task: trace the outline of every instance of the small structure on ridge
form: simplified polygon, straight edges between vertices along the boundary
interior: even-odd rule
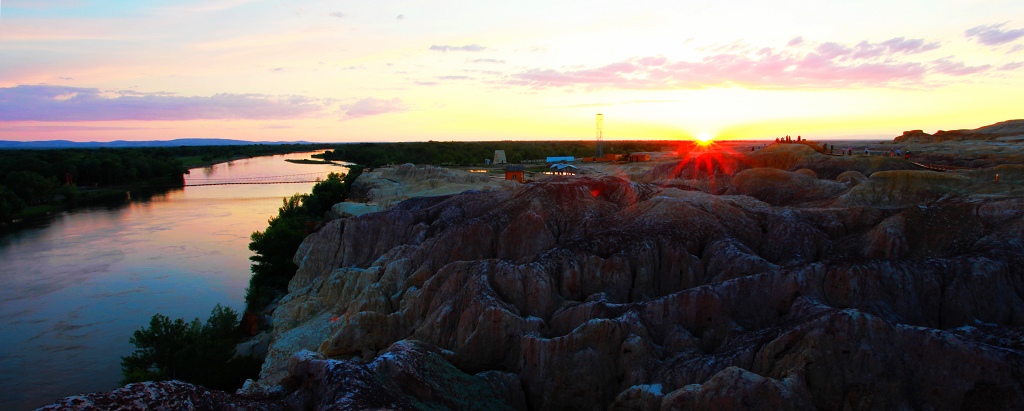
[[[516,181],[520,183],[525,183],[524,172],[524,165],[507,165],[505,168],[505,180],[509,180]]]
[[[576,175],[578,168],[574,165],[562,163],[550,165],[550,169],[554,175]]]
[[[651,156],[649,154],[637,153],[632,153],[628,155],[627,160],[629,162],[647,162],[651,160]]]
[[[621,154],[606,154],[602,157],[586,157],[582,158],[582,162],[615,162],[620,160],[624,156]]]

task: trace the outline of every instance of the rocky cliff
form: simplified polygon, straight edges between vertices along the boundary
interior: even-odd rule
[[[319,409],[562,409],[585,410],[820,409],[1023,409],[1024,401],[1024,201],[1015,180],[991,187],[984,172],[952,174],[896,170],[870,174],[838,173],[837,181],[818,179],[820,172],[757,168],[762,160],[738,157],[707,169],[703,179],[716,181],[714,194],[694,189],[700,167],[658,166],[642,183],[619,177],[550,179],[508,190],[408,199],[385,211],[333,221],[306,239],[294,259],[300,268],[274,315],[273,342],[260,378],[236,395],[224,394],[212,408]],[[831,159],[807,154],[788,166],[811,162],[832,171]],[[160,383],[129,390],[178,390],[176,383]]]
[[[742,172],[734,178],[736,192],[767,195],[766,203],[745,195],[717,195],[619,179],[555,179],[507,192],[477,193],[408,200],[388,211],[334,222],[306,240],[295,260],[301,267],[275,317],[275,343],[259,383],[272,388],[288,378],[287,360],[299,349],[314,349],[327,356],[363,363],[388,354],[396,342],[417,341],[436,347],[444,361],[467,374],[501,373],[516,390],[500,393],[504,399],[524,395],[527,409],[703,409],[726,403],[766,408],[1016,408],[1024,406],[1020,328],[1024,323],[1024,250],[1021,200],[922,195],[872,208],[869,199],[895,199],[904,190],[886,174],[861,184],[873,193],[810,207],[775,207],[835,196],[844,184],[823,182],[809,195],[782,195],[807,173],[745,171],[770,175],[756,180],[769,187],[751,188]],[[940,187],[967,185],[954,177],[937,179]]]

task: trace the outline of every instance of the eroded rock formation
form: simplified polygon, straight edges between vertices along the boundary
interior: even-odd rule
[[[1021,200],[913,196],[927,205],[873,207],[840,197],[835,206],[775,207],[748,196],[711,194],[609,177],[601,179],[555,179],[509,191],[413,199],[381,213],[336,221],[307,239],[296,258],[301,267],[275,317],[275,343],[259,383],[270,388],[286,380],[288,359],[299,349],[315,349],[327,356],[372,362],[396,342],[416,340],[439,348],[453,367],[470,374],[497,372],[523,389],[527,409],[705,409],[719,403],[758,408],[954,408],[976,406],[1012,408],[1024,406],[1019,328],[1024,325],[1024,243]],[[904,190],[885,174],[854,187],[886,198]],[[779,177],[787,187],[808,174],[789,173]],[[821,180],[826,194],[843,189],[843,184]]]

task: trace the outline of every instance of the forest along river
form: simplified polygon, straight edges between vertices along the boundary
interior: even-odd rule
[[[284,197],[310,192],[314,182],[259,185],[227,185],[187,187],[115,208],[95,208],[59,214],[43,225],[0,236],[0,410],[32,409],[65,396],[118,388],[122,378],[119,359],[135,349],[129,342],[132,332],[147,324],[154,313],[205,321],[217,303],[242,311],[250,273],[248,244],[251,232],[265,229],[269,218],[276,215]],[[309,158],[310,152],[239,160],[193,170],[185,177],[188,184],[238,179],[301,181],[332,172],[347,173],[346,167],[324,164],[293,164],[283,160]],[[287,176],[268,179],[264,176]]]

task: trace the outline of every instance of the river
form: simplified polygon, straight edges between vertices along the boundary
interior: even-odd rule
[[[77,210],[56,215],[43,225],[0,236],[0,410],[32,409],[65,396],[118,388],[121,375],[120,358],[133,352],[128,338],[157,312],[172,317],[205,320],[216,303],[242,311],[249,276],[249,234],[266,228],[268,218],[276,215],[284,197],[310,191],[314,183],[251,185],[188,186],[118,207]],[[345,167],[323,164],[293,164],[283,160],[309,158],[309,152],[239,160],[191,170],[185,184],[245,179],[296,181],[310,178],[309,173],[346,172]],[[264,176],[288,176],[268,179]]]

